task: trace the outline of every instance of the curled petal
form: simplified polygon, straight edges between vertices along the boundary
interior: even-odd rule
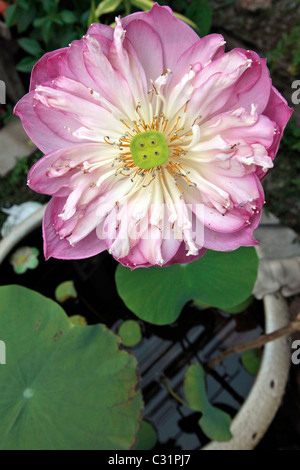
[[[102,251],[106,250],[106,246],[103,240],[99,240],[95,231],[93,231],[84,239],[75,246],[71,246],[66,239],[61,239],[54,226],[56,220],[65,202],[63,198],[52,198],[47,207],[44,215],[43,224],[44,252],[46,260],[52,257],[60,259],[81,259],[90,257],[102,252]]]
[[[277,90],[272,86],[269,99],[266,107],[263,114],[275,123],[274,139],[271,146],[269,148],[270,157],[274,158],[278,150],[279,144],[284,130],[286,125],[290,118],[293,110],[287,106],[287,102]]]
[[[72,77],[74,77],[68,66],[66,58],[68,49],[67,47],[61,49],[46,53],[35,65],[32,71],[29,91],[33,91],[37,86],[54,78],[61,75]]]

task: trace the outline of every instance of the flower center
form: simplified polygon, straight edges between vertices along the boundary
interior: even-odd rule
[[[154,130],[148,130],[137,134],[133,137],[130,144],[130,148],[132,159],[137,166],[145,170],[163,165],[168,159],[169,155],[169,148],[164,137],[162,133]]]

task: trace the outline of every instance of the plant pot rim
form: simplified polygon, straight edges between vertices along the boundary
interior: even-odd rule
[[[291,361],[288,342],[286,336],[265,344],[260,370],[246,400],[234,418],[231,425],[232,439],[226,442],[212,441],[200,450],[251,450],[256,446],[266,432],[274,417],[281,402],[285,389]],[[14,247],[18,243],[27,235],[41,225],[46,204],[18,225],[14,227],[10,233],[0,241],[0,264]],[[287,304],[281,294],[266,294],[263,299],[265,314],[265,333],[270,333],[288,324],[289,320]]]

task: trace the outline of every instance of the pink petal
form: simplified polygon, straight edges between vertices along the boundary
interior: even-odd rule
[[[268,103],[264,111],[264,115],[268,116],[276,125],[276,132],[273,143],[269,150],[271,158],[274,158],[278,150],[279,144],[284,130],[286,125],[290,118],[292,113],[293,113],[293,109],[288,107],[286,100],[283,97],[274,87],[272,87]]]
[[[92,24],[91,24],[86,34],[86,36],[90,35],[95,36],[102,36],[112,41],[113,39],[113,28],[110,26],[104,24],[98,23],[94,23]]]
[[[172,259],[165,265],[163,266],[170,266],[175,263],[185,264],[194,261],[198,259],[204,255],[206,251],[206,247],[201,249],[198,254],[198,255],[195,256],[191,255],[187,256],[188,249],[187,251],[184,242],[182,242],[178,250]]]
[[[164,69],[169,69],[173,70],[180,55],[193,44],[199,40],[198,36],[185,22],[181,21],[174,17],[171,8],[164,6],[159,6],[156,2],[150,12],[142,12],[134,13],[122,19],[122,23],[125,30],[131,22],[142,21],[148,23],[157,34],[160,39],[163,49]],[[151,47],[153,56],[155,54],[155,50]]]
[[[72,136],[68,130],[61,124],[61,120],[59,116],[48,107],[45,114],[42,104],[39,106],[34,98],[35,92],[33,91],[24,96],[16,105],[14,109],[14,113],[21,118],[23,127],[31,140],[45,153],[50,152],[58,148],[64,148],[71,145],[78,140]],[[78,128],[78,123],[69,118],[67,122],[75,128]]]
[[[133,46],[127,38],[120,20],[117,18],[117,24],[114,31],[114,40],[111,45],[108,52],[108,57],[112,66],[118,71],[127,82],[130,89],[135,99],[136,104],[140,101],[146,99],[148,95],[147,92],[147,86],[145,73],[139,61]]]
[[[190,70],[190,66],[199,63],[204,67],[209,61],[219,57],[224,54],[224,46],[225,42],[223,37],[218,34],[212,34],[205,37],[198,39],[198,41],[194,43],[180,56],[179,56],[169,81],[167,85],[168,91],[179,82],[182,78],[184,74]]]
[[[50,152],[55,149],[69,146],[75,143],[93,141],[104,141],[104,137],[108,135],[118,139],[123,130],[122,122],[113,116],[112,112],[103,107],[100,100],[93,97],[88,88],[73,80],[64,77],[54,78],[51,82],[35,88],[37,89],[24,96],[17,104],[14,111],[22,120],[23,127],[33,142],[45,153]]]
[[[91,232],[86,238],[82,240],[74,246],[71,246],[66,239],[60,239],[53,225],[57,219],[65,203],[65,198],[52,198],[49,203],[46,209],[43,222],[44,253],[46,260],[52,257],[60,259],[82,259],[90,257],[100,253],[107,249],[104,241],[99,239],[96,234],[96,231]]]
[[[116,69],[114,69],[107,56],[108,50],[111,44],[111,41],[109,44],[98,37],[92,36],[88,36],[82,40],[85,42],[85,48],[83,54],[84,62],[84,66],[89,75],[92,79],[94,83],[93,88],[99,91],[99,93],[126,114],[128,109],[135,108],[136,104],[134,103],[132,93],[126,81]],[[76,67],[76,56],[74,66]]]
[[[104,155],[111,149],[107,149],[107,144],[91,143],[84,143],[70,147],[53,151],[43,157],[33,165],[28,174],[28,183],[29,187],[37,192],[45,194],[54,195],[57,197],[66,197],[70,190],[70,183],[72,175],[76,172],[78,172],[77,166],[87,160],[100,159],[100,154]],[[66,169],[62,168],[60,172],[56,173],[53,171],[58,161],[61,167],[65,165]]]
[[[140,63],[143,68],[144,69],[147,81],[147,87],[151,88],[150,79],[154,80],[164,72],[163,55],[163,51],[161,42],[159,36],[148,23],[142,20],[135,22],[133,21],[126,26],[126,36],[130,41],[135,50]],[[149,47],[151,47],[151,52],[149,55]]]
[[[233,51],[239,52],[245,55],[247,59],[252,61],[251,66],[244,71],[244,72],[233,88],[232,93],[221,112],[235,108],[243,108],[250,113],[252,104],[256,105],[256,111],[259,115],[263,112],[267,104],[269,98],[271,86],[271,82],[268,68],[267,68],[265,59],[261,59],[254,51],[247,51],[240,49],[234,49]]]
[[[249,66],[248,58],[240,52],[231,51],[218,59],[212,62],[198,74],[194,84],[195,90],[189,102],[187,109],[187,113],[192,123],[196,116],[200,116],[201,121],[208,119],[216,112],[220,112],[229,99],[235,86],[237,81]]]
[[[67,56],[67,62],[70,69],[73,74],[78,81],[86,86],[92,88],[90,89],[95,89],[95,82],[91,76],[88,72],[85,65],[84,54],[86,47],[86,40],[84,39],[73,41],[68,49]]]
[[[260,144],[268,148],[272,144],[274,136],[274,125],[270,119],[267,116],[262,115],[261,114],[256,123],[247,127],[235,127],[230,129],[224,130],[221,134],[222,138],[231,142],[237,143],[239,141],[246,142],[249,144]]]
[[[263,205],[264,197],[263,187],[258,183],[259,196],[258,205],[258,210],[253,212],[253,215],[249,219],[250,223],[246,224],[239,230],[233,232],[225,233],[221,231],[215,231],[207,226],[204,227],[204,245],[207,249],[211,249],[217,251],[231,251],[243,246],[255,246],[260,244],[253,238],[253,231],[258,227],[261,217],[261,206]]]
[[[261,211],[260,213],[255,215],[251,220],[251,225],[246,226],[239,230],[234,232],[224,233],[215,231],[211,229],[206,226],[204,230],[204,244],[207,249],[218,251],[231,251],[236,249],[242,246],[255,246],[260,244],[253,238],[253,232],[257,227],[259,223],[261,216]]]
[[[150,267],[152,266],[143,255],[139,249],[139,248],[140,247],[136,246],[132,248],[127,256],[123,258],[115,259],[123,265],[123,266],[130,267],[131,270],[141,267]]]
[[[51,52],[46,53],[35,65],[32,71],[29,91],[33,91],[37,86],[47,81],[60,75],[72,76],[67,64],[66,59],[67,52],[69,48],[65,47]]]

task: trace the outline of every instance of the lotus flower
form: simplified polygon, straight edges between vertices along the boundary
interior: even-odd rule
[[[154,4],[152,11],[135,13],[116,21],[115,29],[102,24],[92,24],[83,38],[72,42],[70,46],[44,55],[33,68],[30,90],[16,105],[15,112],[22,120],[24,128],[31,139],[46,155],[35,164],[29,173],[28,184],[35,191],[52,195],[43,222],[44,250],[46,258],[74,259],[90,257],[107,249],[121,263],[132,268],[168,265],[193,261],[203,255],[206,249],[230,251],[239,247],[257,245],[252,233],[259,223],[264,199],[261,181],[273,164],[282,134],[291,112],[282,96],[272,87],[265,61],[254,52],[237,49],[225,53],[223,37],[215,33],[200,39],[188,25],[174,17],[171,9]]]

